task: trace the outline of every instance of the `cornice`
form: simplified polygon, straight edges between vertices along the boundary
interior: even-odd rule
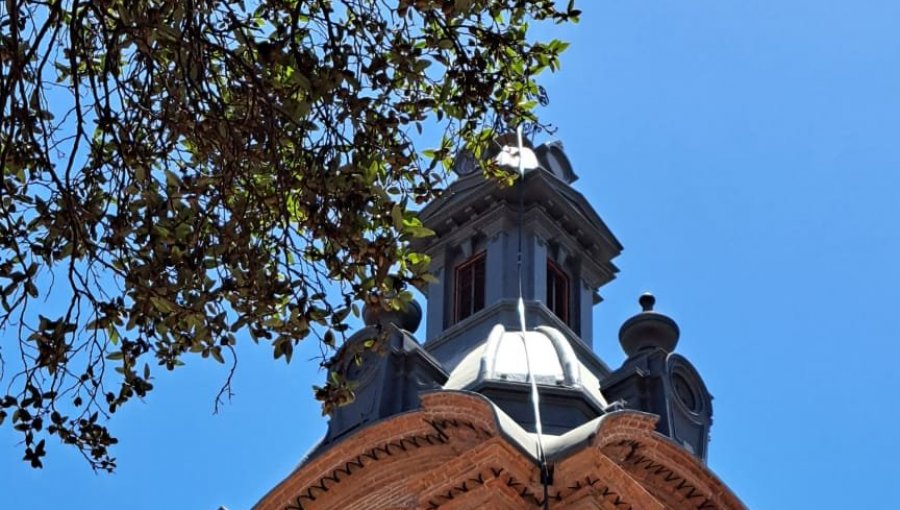
[[[359,430],[300,467],[253,507],[258,510],[302,510],[360,508],[378,510],[402,507],[430,509],[465,507],[467,499],[496,502],[495,508],[540,508],[544,501],[534,435],[527,433],[482,395],[468,392],[439,390],[421,394],[421,409],[382,420]],[[589,496],[604,508],[627,510],[745,510],[744,506],[712,472],[692,455],[655,431],[656,416],[633,411],[618,411],[604,415],[564,435],[548,438],[545,451],[553,469],[553,481],[546,492],[556,509],[566,509]],[[482,487],[506,486],[500,494],[479,493]]]

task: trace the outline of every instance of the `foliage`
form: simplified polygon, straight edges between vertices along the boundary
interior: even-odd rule
[[[26,461],[39,468],[50,436],[79,449],[95,469],[111,470],[116,466],[109,447],[116,442],[105,426],[107,418],[130,399],[147,395],[158,367],[173,370],[191,353],[233,366],[237,333],[272,346],[275,357],[290,361],[294,345],[312,335],[327,350],[340,341],[358,301],[395,309],[409,299],[409,285],[422,285],[429,260],[408,250],[409,239],[429,234],[410,209],[438,194],[453,153],[462,145],[479,154],[498,130],[534,118],[533,110],[543,95],[534,77],[546,68],[556,69],[564,43],[529,40],[529,23],[574,21],[579,12],[547,0],[6,0],[0,7],[0,282],[0,325],[4,332],[0,362],[0,419],[22,433]],[[333,380],[317,392],[327,409],[347,398],[345,383]],[[423,129],[442,134],[437,148],[422,150]],[[216,402],[230,395],[230,375]]]

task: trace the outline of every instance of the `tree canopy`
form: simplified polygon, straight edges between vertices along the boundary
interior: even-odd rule
[[[238,335],[272,347],[275,358],[290,360],[294,346],[305,338],[320,342],[325,352],[338,346],[359,303],[397,309],[411,298],[409,287],[425,283],[429,260],[409,249],[409,240],[430,233],[416,217],[415,208],[441,192],[452,157],[461,147],[480,155],[499,131],[524,121],[536,122],[535,107],[546,98],[535,77],[545,69],[556,70],[565,42],[534,40],[528,25],[577,21],[577,9],[548,0],[5,0],[0,6],[0,324],[0,423],[21,432],[25,460],[40,468],[47,438],[55,437],[79,450],[96,470],[115,468],[108,417],[128,401],[151,392],[154,374],[180,366],[192,355],[232,364]],[[332,380],[316,391],[326,411],[352,396],[346,381]],[[230,377],[217,400],[230,394]]]

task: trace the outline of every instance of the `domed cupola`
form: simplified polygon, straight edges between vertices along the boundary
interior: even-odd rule
[[[444,389],[467,390],[482,393],[528,431],[534,431],[535,427],[532,405],[530,401],[532,375],[539,388],[543,431],[553,434],[561,434],[602,414],[607,404],[601,392],[598,378],[580,361],[567,338],[555,327],[539,326],[532,331],[510,331],[500,324],[496,324],[485,341],[467,355],[450,374]]]
[[[572,348],[558,330],[550,327],[540,326],[534,331],[519,332],[508,331],[501,325],[497,325],[489,337],[482,356],[479,376],[485,380],[505,380],[525,382],[529,380],[528,369],[539,384],[573,387],[581,386],[581,373],[579,364]]]

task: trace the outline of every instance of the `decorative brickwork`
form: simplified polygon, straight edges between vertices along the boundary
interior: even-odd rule
[[[436,510],[544,508],[544,492],[539,466],[521,441],[522,434],[515,439],[498,423],[498,411],[483,396],[467,392],[441,391],[422,395],[422,410],[392,417],[359,430],[301,466],[259,502],[256,510],[388,510],[411,509]],[[656,510],[740,510],[744,508],[737,498],[695,457],[654,431],[655,416],[622,410],[599,419],[595,432],[578,444],[552,457],[553,481],[547,488],[550,509]]]

